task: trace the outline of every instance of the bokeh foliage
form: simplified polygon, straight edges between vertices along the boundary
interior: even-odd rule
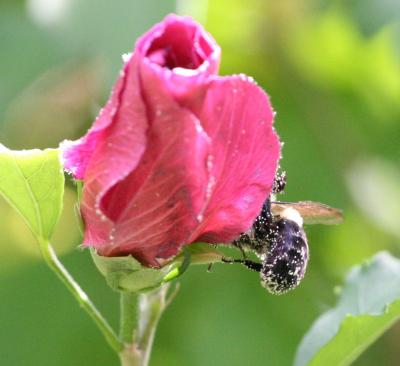
[[[345,223],[337,227],[309,227],[311,260],[307,276],[298,290],[281,297],[272,297],[259,285],[257,274],[235,266],[215,266],[209,274],[204,267],[192,267],[182,278],[180,292],[162,319],[156,340],[152,365],[291,365],[300,340],[315,318],[334,303],[334,290],[351,266],[383,249],[399,255],[400,233],[396,218],[400,217],[400,87],[400,7],[396,1],[362,0],[341,1],[315,0],[194,0],[178,2],[180,11],[189,12],[204,24],[223,48],[222,74],[245,72],[254,77],[267,91],[277,112],[276,128],[285,143],[281,165],[287,172],[288,184],[284,200],[314,200],[345,209]],[[11,148],[55,147],[63,138],[75,138],[85,131],[104,102],[121,65],[120,55],[131,50],[137,36],[176,7],[175,1],[39,0],[20,1],[4,0],[0,3],[0,142]],[[7,365],[117,365],[118,361],[88,318],[40,260],[34,239],[19,217],[4,201],[0,199],[0,325],[1,362]],[[113,323],[117,324],[118,298],[106,285],[92,263],[88,252],[79,249],[80,238],[73,212],[75,197],[73,186],[69,181],[66,193],[63,216],[53,241],[67,266]],[[400,328],[396,325],[357,361],[356,365],[397,365]]]

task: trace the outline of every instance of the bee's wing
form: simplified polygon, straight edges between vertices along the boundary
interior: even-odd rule
[[[302,201],[298,202],[271,202],[271,210],[274,215],[278,215],[286,208],[290,207],[298,211],[304,220],[304,224],[324,224],[328,225],[335,224],[340,224],[343,220],[342,210],[334,208],[324,204],[316,202],[308,201]]]

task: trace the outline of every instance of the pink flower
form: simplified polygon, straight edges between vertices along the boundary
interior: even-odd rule
[[[145,265],[157,267],[166,259],[177,254],[183,245],[195,242],[228,243],[250,227],[271,190],[280,154],[280,143],[272,127],[273,113],[267,95],[246,75],[217,76],[220,57],[220,48],[209,34],[191,18],[169,15],[139,39],[133,54],[125,57],[125,63],[108,102],[86,135],[75,142],[65,141],[62,146],[65,169],[84,182],[81,210],[86,226],[83,244],[96,248],[99,254],[106,256],[118,256],[131,254]]]

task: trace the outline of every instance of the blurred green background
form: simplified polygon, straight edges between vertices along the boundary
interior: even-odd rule
[[[311,258],[306,278],[296,291],[281,297],[270,296],[259,284],[257,274],[237,266],[215,266],[210,274],[204,267],[191,268],[182,279],[179,295],[162,318],[157,335],[151,364],[167,366],[206,365],[291,365],[297,345],[315,318],[335,303],[335,286],[340,285],[348,269],[379,250],[386,250],[400,256],[400,4],[397,0],[358,0],[336,1],[312,0],[211,0],[207,1],[107,0],[0,0],[0,142],[14,149],[55,146],[62,140],[76,138],[86,130],[105,101],[122,64],[121,54],[131,50],[136,38],[171,11],[192,15],[206,26],[223,48],[222,75],[243,72],[254,77],[267,91],[277,112],[276,128],[285,144],[281,164],[289,178],[284,200],[318,200],[345,210],[345,223],[337,227],[308,227]],[[0,364],[9,366],[32,365],[117,366],[119,362],[89,319],[40,259],[34,239],[17,214],[1,198],[0,210]],[[66,190],[64,215],[53,241],[65,264],[115,326],[118,322],[118,298],[106,286],[92,264],[87,251],[79,249],[80,238],[73,212],[75,193],[71,183]],[[400,326],[395,326],[357,361],[356,365],[399,365]]]

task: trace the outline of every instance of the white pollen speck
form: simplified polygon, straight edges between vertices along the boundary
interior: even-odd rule
[[[210,198],[213,189],[216,183],[216,180],[214,176],[211,176],[209,179],[209,180],[206,191],[206,199]]]
[[[197,217],[198,222],[204,221],[203,220],[204,216],[202,214],[198,214]]]
[[[109,236],[109,239],[111,242],[114,241],[115,237],[115,228],[111,229]]]
[[[122,59],[124,63],[128,62],[130,59],[132,55],[132,53],[126,53],[122,55]]]
[[[101,221],[104,222],[108,219],[107,218],[99,208],[96,208],[95,212],[97,216],[99,216]]]
[[[207,163],[207,170],[210,172],[212,170],[213,166],[213,161],[214,157],[212,155],[208,155],[206,165]]]

